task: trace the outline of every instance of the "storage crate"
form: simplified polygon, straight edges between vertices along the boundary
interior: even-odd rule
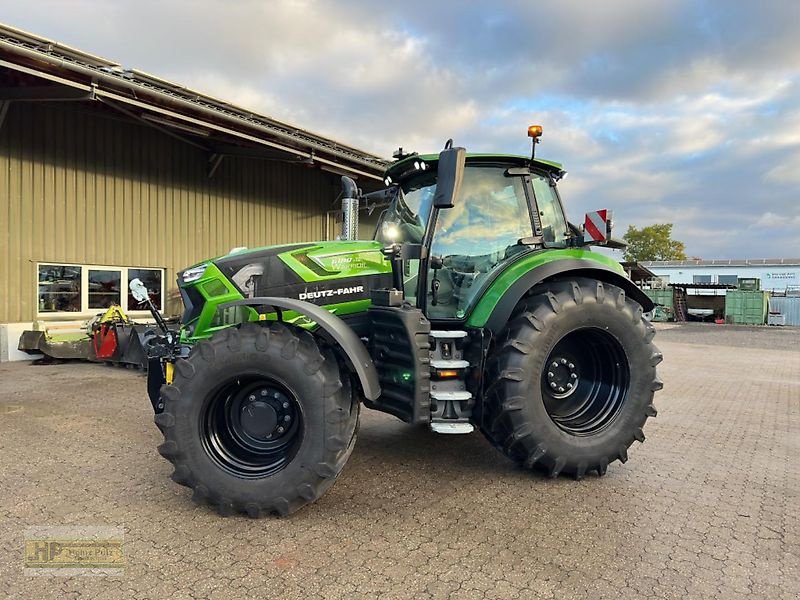
[[[737,286],[739,290],[746,291],[756,291],[760,290],[760,278],[739,278]]]
[[[775,326],[786,326],[786,320],[785,315],[779,313],[777,314],[770,313],[768,317],[768,325]]]

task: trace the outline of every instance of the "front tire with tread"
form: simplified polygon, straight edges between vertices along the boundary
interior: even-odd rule
[[[278,322],[271,325],[246,324],[240,328],[229,328],[196,345],[187,359],[176,361],[174,383],[161,387],[164,411],[155,416],[155,422],[165,437],[158,452],[174,465],[173,480],[193,490],[193,502],[208,505],[222,515],[242,513],[255,518],[271,514],[286,516],[315,501],[327,491],[341,472],[354,447],[360,406],[347,372],[342,372],[333,351],[321,349],[311,333]],[[202,425],[209,399],[224,383],[248,376],[262,376],[276,382],[294,395],[302,418],[302,430],[291,459],[276,472],[264,476],[241,477],[220,467],[204,442]]]

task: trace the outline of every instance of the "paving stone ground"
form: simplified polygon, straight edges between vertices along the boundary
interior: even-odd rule
[[[154,425],[141,374],[118,368],[81,364],[47,366],[0,364],[0,597],[19,598],[375,598],[721,598],[800,598],[800,329],[665,327],[656,339],[666,358],[660,369],[666,387],[657,397],[658,417],[646,425],[647,442],[633,446],[628,464],[613,463],[605,477],[553,481],[516,469],[478,435],[443,437],[404,424],[388,416],[364,410],[358,445],[340,480],[319,502],[286,519],[223,518],[191,503],[188,491],[169,480],[170,465],[155,452],[160,436]],[[124,528],[126,567],[119,577],[34,577],[23,575],[23,531],[34,525],[98,525]]]

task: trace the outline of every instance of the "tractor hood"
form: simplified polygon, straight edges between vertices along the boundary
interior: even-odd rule
[[[331,289],[340,296],[348,295],[343,292],[338,292],[338,288],[348,287],[359,284],[364,277],[375,275],[391,274],[391,265],[384,257],[381,244],[374,241],[332,241],[260,248],[250,251],[244,251],[218,258],[212,261],[226,277],[232,281],[245,297],[276,295],[312,300],[318,296],[314,293]]]
[[[193,324],[192,330],[210,332],[214,328],[222,325],[217,309],[219,305],[238,299],[271,296],[300,299],[324,307],[340,315],[363,311],[369,306],[371,290],[391,286],[391,265],[382,252],[382,245],[375,241],[331,241],[276,246],[237,251],[187,268],[178,274],[178,283],[185,309],[183,320],[184,327]]]

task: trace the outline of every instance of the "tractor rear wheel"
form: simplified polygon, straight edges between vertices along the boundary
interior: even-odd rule
[[[656,330],[642,317],[642,307],[627,297],[620,287],[594,280],[575,278],[574,280],[548,282],[537,287],[517,307],[505,329],[499,336],[488,363],[486,398],[481,421],[484,435],[511,459],[531,469],[542,470],[553,478],[563,473],[579,478],[591,470],[603,475],[614,460],[627,461],[627,449],[636,440],[644,442],[643,427],[647,419],[656,416],[653,393],[663,387],[656,375],[656,366],[663,356],[651,342]]]
[[[245,513],[253,518],[268,514],[287,515],[316,500],[335,482],[354,446],[360,405],[347,377],[342,377],[333,352],[322,352],[312,334],[277,322],[268,327],[254,324],[223,330],[207,341],[196,344],[188,358],[176,361],[173,384],[161,387],[164,410],[154,418],[165,439],[158,451],[176,467],[171,479],[194,490],[193,501],[209,505],[222,514]]]

